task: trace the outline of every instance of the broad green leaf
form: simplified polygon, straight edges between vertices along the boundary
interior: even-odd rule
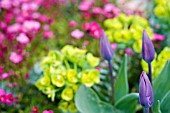
[[[160,101],[158,100],[156,105],[156,109],[155,109],[154,113],[161,113],[160,106]]]
[[[154,98],[154,100],[158,100],[162,101],[162,100],[165,95],[170,89],[170,74],[169,76],[170,70],[170,60],[168,60],[165,65],[161,72],[160,73],[153,81]],[[156,109],[156,101],[153,106],[154,110]]]
[[[81,113],[114,113],[112,105],[109,104],[101,101],[97,95],[92,89],[87,87],[83,85],[81,85],[78,90],[75,97],[75,102],[76,106]]]
[[[162,113],[170,113],[170,90],[163,98],[160,104],[160,106]]]
[[[123,61],[120,69],[118,75],[118,77],[115,82],[115,102],[116,102],[121,98],[127,94],[128,94],[129,89],[128,85],[127,70],[127,56],[125,55],[123,59]]]
[[[137,104],[138,102],[139,94],[137,93],[130,93],[132,94],[128,94],[121,98],[120,100],[115,103],[115,108],[120,110],[124,113],[135,113]]]

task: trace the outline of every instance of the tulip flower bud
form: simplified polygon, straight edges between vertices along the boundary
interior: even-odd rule
[[[153,44],[148,35],[146,31],[144,30],[143,29],[142,43],[142,56],[144,60],[148,63],[151,63],[152,62],[154,58],[155,52]]]
[[[143,71],[141,75],[140,76],[139,91],[139,101],[141,105],[145,108],[147,108],[151,107],[154,101],[154,96],[151,84],[148,78],[148,77],[144,71]]]
[[[111,45],[105,33],[103,32],[102,36],[101,34],[100,43],[100,48],[102,55],[102,57],[106,60],[110,61],[113,57],[113,51],[111,47]]]

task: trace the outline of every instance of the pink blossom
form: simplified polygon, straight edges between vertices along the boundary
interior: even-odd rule
[[[45,31],[43,34],[44,38],[53,38],[54,36],[53,32],[51,31]]]
[[[77,29],[73,31],[72,30],[71,35],[72,37],[77,39],[81,39],[84,35],[84,32],[83,32],[78,29]]]
[[[83,43],[83,47],[86,47],[89,43],[88,39],[87,41],[86,39]]]
[[[40,28],[40,23],[38,21],[30,20],[26,20],[28,21],[24,21],[23,25],[23,29],[22,30],[27,32],[32,31],[38,31]]]
[[[23,3],[21,7],[22,11],[23,10],[29,11],[28,10],[34,11],[38,10],[39,6],[36,2],[30,2],[28,3]]]
[[[4,34],[0,32],[0,44],[2,44],[5,39],[5,35]]]
[[[20,33],[18,37],[15,39],[22,44],[28,44],[29,43],[29,39],[24,33]]]
[[[98,29],[99,27],[100,29],[100,27],[97,22],[92,22],[90,25],[89,29],[90,31],[94,31]]]
[[[116,49],[117,45],[116,43],[113,43],[112,42],[111,47],[113,50],[114,51]]]
[[[10,75],[7,73],[3,73],[0,77],[0,79],[5,79],[9,77]]]
[[[126,54],[130,56],[133,56],[134,54],[133,50],[130,48],[126,48],[125,51]]]
[[[82,27],[83,27],[83,29],[87,31],[87,29],[88,31],[90,27],[90,23],[86,22],[87,23],[84,23]]]
[[[51,110],[44,110],[43,113],[55,113]]]
[[[5,103],[6,101],[6,95],[5,90],[1,89],[0,90],[0,102]]]
[[[19,54],[15,52],[11,52],[10,57],[10,61],[16,64],[20,63],[22,60],[22,55]]]
[[[90,25],[89,29],[92,36],[94,36],[96,38],[100,38],[100,36],[102,32],[101,28],[100,27],[97,22],[92,22]]]
[[[165,40],[165,36],[160,34],[154,33],[153,36],[153,40],[156,41],[161,41]]]
[[[91,31],[92,36],[94,36],[94,38],[100,38],[101,34],[101,30],[98,28],[98,29]]]
[[[48,24],[44,24],[46,25],[43,25],[43,30],[45,31],[49,31],[50,30],[50,26]]]
[[[120,9],[115,6],[113,5],[115,4],[108,3],[110,4],[106,4],[104,7],[104,9],[103,13],[107,18],[111,18],[119,15],[120,13]]]
[[[73,27],[77,26],[77,23],[75,21],[71,20],[70,22],[69,20],[69,24],[72,28]]]
[[[99,7],[94,7],[92,11],[94,15],[95,13],[97,15],[98,14],[102,14],[103,10]]]
[[[91,7],[93,4],[93,2],[87,1],[82,1],[79,6],[79,9],[82,11],[88,11]]]
[[[12,1],[10,0],[3,0],[1,1],[0,2],[0,7],[4,8],[5,9],[10,9],[12,6]]]
[[[10,33],[15,33],[20,31],[21,25],[19,23],[15,23],[15,24],[8,26],[7,31]]]

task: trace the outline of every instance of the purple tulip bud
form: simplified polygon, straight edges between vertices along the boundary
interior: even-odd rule
[[[142,43],[142,56],[144,60],[148,63],[151,63],[152,62],[154,58],[155,52],[153,44],[148,35],[146,31],[144,30],[143,29]]]
[[[141,75],[140,76],[139,91],[139,99],[140,103],[143,107],[147,108],[151,107],[154,101],[154,97],[152,87],[147,75],[145,75],[147,74],[143,71]]]
[[[105,33],[104,32],[101,34],[100,43],[100,48],[102,55],[102,57],[106,60],[110,61],[113,57],[113,51],[110,43]]]

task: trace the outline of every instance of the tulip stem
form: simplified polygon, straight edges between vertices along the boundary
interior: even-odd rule
[[[148,63],[148,69],[149,71],[148,76],[152,86],[152,68],[151,63]]]
[[[149,108],[144,108],[144,113],[149,113]]]
[[[108,62],[110,74],[110,78],[111,86],[112,90],[111,99],[112,104],[114,104],[114,80],[112,67],[111,60],[109,61]]]

